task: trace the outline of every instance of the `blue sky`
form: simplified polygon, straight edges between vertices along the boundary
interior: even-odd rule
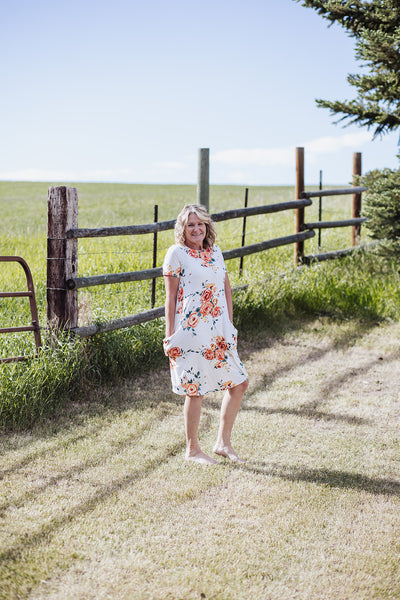
[[[372,133],[363,128],[335,125],[328,111],[315,107],[315,98],[336,99],[352,98],[355,94],[346,81],[347,74],[361,71],[354,58],[354,42],[337,24],[331,27],[316,13],[291,0],[130,0],[1,0],[0,40],[2,90],[0,96],[0,179],[48,181],[52,183],[88,181],[147,183],[196,183],[198,148],[210,147],[210,181],[215,184],[265,185],[293,184],[295,176],[294,147],[305,147],[306,183],[317,183],[321,168],[325,183],[347,183],[351,177],[353,152],[363,152],[363,172],[373,168],[398,167],[397,133],[372,141]]]

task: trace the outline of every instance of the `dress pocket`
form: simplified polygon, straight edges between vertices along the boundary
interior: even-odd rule
[[[169,350],[175,346],[179,345],[179,340],[181,340],[182,336],[182,329],[180,326],[172,335],[167,338],[164,338],[163,342],[164,346],[164,350],[168,351]]]
[[[225,338],[228,344],[229,348],[234,349],[235,349],[237,345],[237,341],[238,331],[234,325],[230,320],[227,320],[225,324]]]

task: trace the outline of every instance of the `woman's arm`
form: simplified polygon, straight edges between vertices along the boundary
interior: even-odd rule
[[[225,294],[227,305],[229,318],[232,323],[233,321],[233,310],[232,293],[228,275],[228,273],[226,273],[225,278]]]
[[[177,296],[179,284],[179,277],[169,276],[164,276],[165,287],[166,293],[165,308],[166,338],[170,337],[174,333],[175,319]]]

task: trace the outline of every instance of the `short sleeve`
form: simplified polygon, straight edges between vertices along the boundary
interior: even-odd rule
[[[182,269],[181,262],[179,256],[178,247],[175,245],[169,248],[165,256],[163,264],[163,276],[181,277],[180,276]]]
[[[214,247],[214,251],[215,249],[218,258],[218,262],[221,266],[223,271],[226,272],[227,270],[224,258],[221,250],[220,247],[215,244]]]

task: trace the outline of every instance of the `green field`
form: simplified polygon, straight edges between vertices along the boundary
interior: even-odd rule
[[[28,263],[33,273],[41,326],[46,324],[46,252],[48,183],[32,183],[0,182],[0,205],[2,217],[0,224],[0,255],[21,255]],[[68,184],[79,189],[79,227],[98,227],[148,223],[153,221],[154,205],[158,204],[159,220],[173,219],[185,203],[196,203],[196,187],[187,185]],[[78,267],[80,276],[139,270],[151,267],[153,236],[133,236],[79,240],[79,254]],[[88,288],[79,292],[80,324],[96,321],[100,322],[148,309],[151,302],[151,281]],[[239,259],[231,260],[228,266],[233,286],[248,283],[293,267],[293,245],[245,258],[243,277],[239,278]],[[257,242],[294,233],[294,210],[286,212],[247,218],[246,245]],[[216,212],[244,206],[245,188],[237,186],[210,186],[210,212]],[[294,200],[294,189],[290,187],[249,187],[249,207]],[[2,300],[0,307],[1,322],[6,326],[20,326],[30,321],[27,300]],[[241,245],[242,219],[218,223],[218,243],[224,250]],[[1,291],[14,291],[25,286],[21,266],[2,263],[0,267]],[[349,218],[351,211],[351,196],[324,199],[323,219]],[[29,333],[0,338],[0,355],[28,352],[34,338]],[[346,228],[322,232],[322,246],[325,251],[350,246],[350,229]],[[158,267],[162,264],[163,255],[173,240],[173,231],[158,234]],[[312,221],[318,220],[318,201],[306,211],[306,219]],[[163,304],[163,284],[161,278],[157,282],[156,306]],[[306,252],[316,252],[317,236],[306,244]]]

